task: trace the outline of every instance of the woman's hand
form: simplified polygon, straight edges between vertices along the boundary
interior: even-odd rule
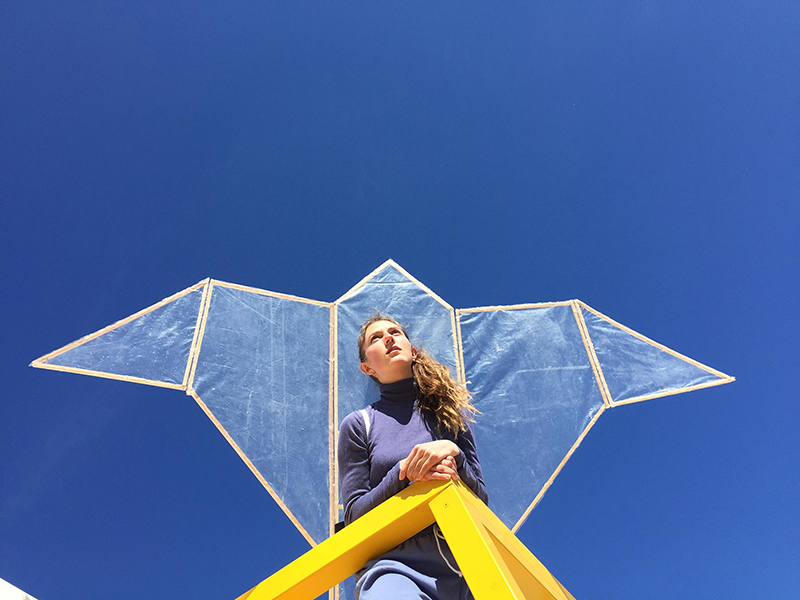
[[[437,440],[416,445],[406,459],[400,461],[400,480],[406,478],[412,481],[422,481],[430,475],[430,479],[451,479],[453,473],[457,479],[454,457],[460,453],[460,449],[454,442],[447,440]],[[443,470],[431,470],[435,467],[441,467]],[[444,459],[450,459],[450,462],[444,463]]]
[[[457,467],[454,459],[448,456],[430,469],[420,478],[415,481],[447,480],[457,481],[459,478],[457,471]]]
[[[448,456],[432,467],[424,474],[420,478],[409,481],[413,482],[417,481],[446,480],[459,480],[455,459]],[[406,458],[400,461],[401,470],[406,460]]]

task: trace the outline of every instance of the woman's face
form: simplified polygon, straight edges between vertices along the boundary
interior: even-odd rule
[[[408,339],[400,326],[390,321],[377,321],[367,328],[364,344],[365,359],[361,364],[360,368],[365,374],[375,377],[382,383],[392,383],[412,376],[412,364],[417,352]]]

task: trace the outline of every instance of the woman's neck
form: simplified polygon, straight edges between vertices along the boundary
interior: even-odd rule
[[[403,403],[415,401],[415,389],[413,376],[401,380],[390,383],[383,383],[379,384],[381,399],[391,402],[401,402]]]

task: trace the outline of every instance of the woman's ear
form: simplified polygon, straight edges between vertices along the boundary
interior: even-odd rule
[[[360,363],[360,370],[365,374],[369,376],[373,376],[374,375],[374,371],[365,362],[361,362],[363,363]]]
[[[411,353],[412,361],[416,359],[417,355],[417,350],[416,348],[412,346],[411,351]]]

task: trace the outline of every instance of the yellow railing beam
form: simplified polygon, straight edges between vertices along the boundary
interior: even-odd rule
[[[476,513],[481,517],[483,526],[502,543],[505,549],[513,555],[515,559],[526,565],[535,572],[536,576],[544,581],[548,581],[550,586],[561,590],[565,596],[566,600],[576,600],[563,586],[501,520],[489,509],[487,505],[474,495],[468,487],[460,482],[456,484],[462,492],[462,496],[469,508],[474,520],[478,520]]]
[[[237,599],[242,600],[290,600],[313,599],[361,569],[367,561],[384,553],[426,528],[435,521],[428,505],[430,500],[443,491],[450,483],[427,482],[411,485],[315,547]]]
[[[509,547],[509,538],[513,538],[519,546],[524,547],[500,520],[463,484],[457,483],[431,501],[431,509],[476,600],[568,600],[559,584],[532,554],[520,552],[518,548]]]
[[[497,600],[518,600],[524,597],[513,576],[497,557],[497,551],[484,528],[473,522],[459,494],[451,488],[431,502],[431,508],[457,562],[476,600],[492,599]]]
[[[312,600],[359,570],[370,560],[378,557],[432,524],[438,523],[476,600],[575,600],[533,555],[463,482],[418,482],[403,490],[241,596],[236,600]]]

